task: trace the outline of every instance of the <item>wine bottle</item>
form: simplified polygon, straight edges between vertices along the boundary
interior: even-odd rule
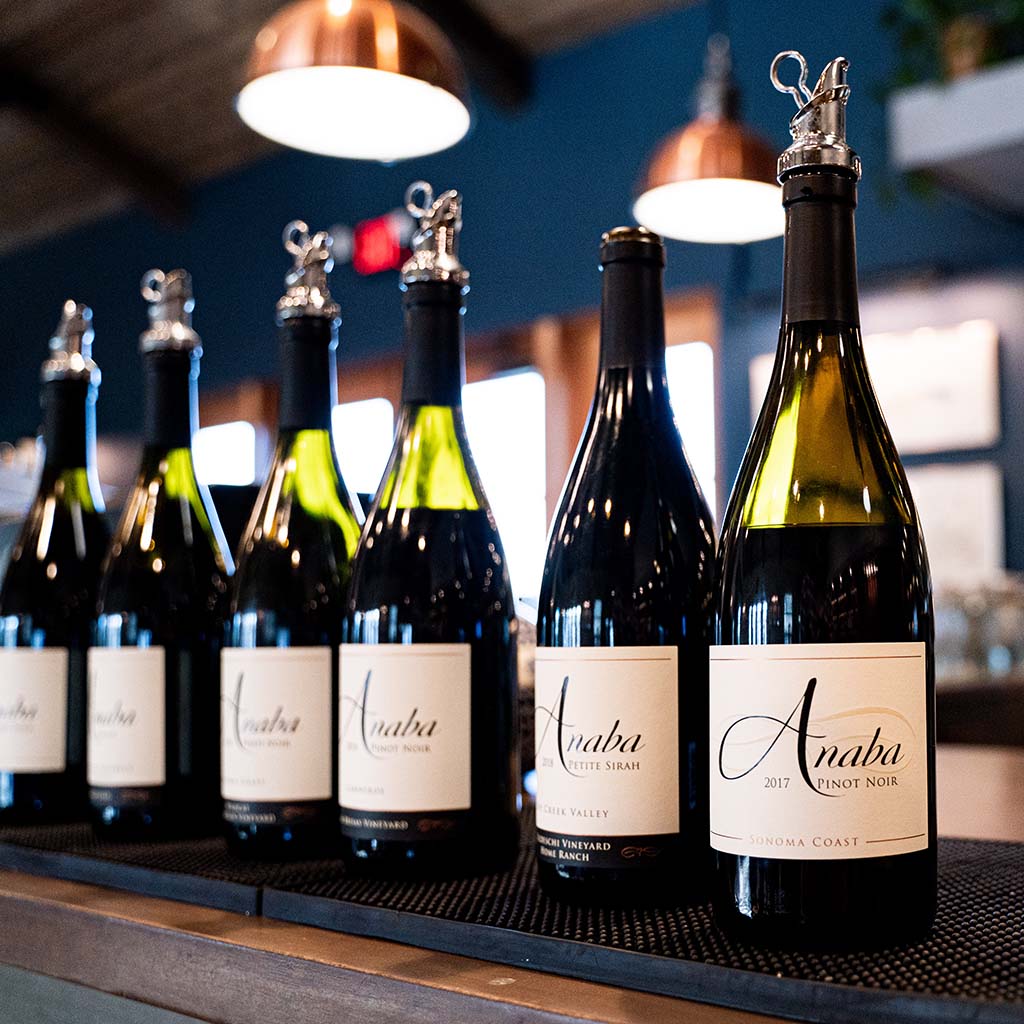
[[[101,563],[109,537],[95,463],[95,407],[101,374],[91,356],[93,336],[91,309],[69,300],[64,304],[61,320],[49,344],[50,353],[42,368],[42,391],[44,464],[38,490],[13,548],[0,599],[0,821],[7,824],[85,817],[86,663]]]
[[[790,125],[794,141],[779,159],[786,222],[782,327],[770,387],[730,498],[719,554],[715,630],[710,669],[711,845],[716,852],[715,910],[721,922],[758,941],[816,947],[885,945],[926,932],[933,917],[936,897],[936,834],[934,784],[933,612],[929,571],[922,533],[905,475],[869,380],[860,333],[855,259],[854,210],[861,163],[845,140],[846,59],[830,61],[812,92],[805,87],[807,65],[800,54],[784,53],[771,66],[775,87],[794,94],[800,108]],[[778,81],[778,63],[789,55],[801,62],[801,92]]]
[[[714,555],[713,520],[683,449],[667,390],[662,278],[666,252],[659,236],[643,228],[621,227],[603,235],[600,253],[603,281],[600,360],[596,395],[551,528],[538,608],[536,667],[537,858],[541,884],[550,895],[574,901],[627,904],[669,902],[698,889],[707,874],[705,736],[709,623]]]
[[[189,275],[180,269],[165,273],[154,269],[143,278],[142,294],[149,303],[150,328],[140,336],[144,367],[144,445],[140,468],[104,562],[93,648],[89,652],[88,707],[88,782],[93,821],[103,835],[128,838],[215,832],[218,822],[219,654],[224,632],[231,562],[208,490],[196,480],[190,441],[198,420],[197,386],[201,346],[190,320],[194,306]]]
[[[477,872],[512,859],[517,849],[519,789],[516,648],[516,617],[501,541],[470,452],[461,406],[464,366],[463,313],[468,274],[456,256],[461,219],[461,195],[451,190],[435,199],[429,186],[418,181],[406,193],[407,206],[419,222],[412,256],[403,268],[405,353],[401,406],[393,450],[370,511],[354,563],[345,641],[341,649],[340,794],[343,849],[352,863],[393,872],[440,873]]]
[[[329,294],[326,277],[333,264],[327,232],[310,235],[307,226],[299,220],[285,227],[285,246],[296,261],[286,280],[287,291],[278,304],[281,378],[279,432],[272,464],[242,539],[234,582],[229,639],[221,660],[222,730],[221,790],[228,844],[241,854],[280,859],[292,853],[322,851],[338,839],[337,780],[338,654],[352,561],[362,525],[362,512],[343,482],[332,441],[330,416],[337,401],[336,353],[340,310]]]

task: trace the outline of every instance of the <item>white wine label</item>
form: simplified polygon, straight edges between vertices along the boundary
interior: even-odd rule
[[[602,864],[614,850],[601,843],[587,843],[577,837],[642,837],[679,833],[680,825],[678,649],[660,646],[614,647],[593,648],[537,648],[535,680],[535,741],[537,780],[537,822],[542,856]],[[627,860],[638,858],[644,851],[632,842],[617,854]]]
[[[324,800],[332,797],[332,652],[329,647],[223,649],[221,665],[221,794],[228,801],[271,802]]]
[[[339,790],[341,806],[348,811],[389,812],[428,812],[466,810],[471,807],[471,672],[469,644],[342,644],[340,658]]]
[[[68,691],[68,651],[58,648],[2,648],[0,652],[0,772],[60,772],[65,771]]]
[[[925,643],[850,643],[712,647],[710,655],[710,811],[712,848],[726,853],[780,859],[818,860],[866,858],[913,852],[928,846],[928,757]]]
[[[164,785],[166,778],[165,652],[163,647],[125,647],[121,648],[90,648],[88,655],[88,716],[87,776],[89,786],[114,788]]]

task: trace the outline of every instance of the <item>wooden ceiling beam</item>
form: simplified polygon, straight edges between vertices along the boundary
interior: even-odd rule
[[[508,110],[518,110],[532,97],[533,83],[532,58],[520,44],[506,35],[468,0],[411,0],[412,4],[433,20],[449,38],[461,55],[468,73],[476,85],[500,106]]]
[[[0,53],[0,107],[14,111],[79,154],[97,169],[144,204],[149,210],[165,222],[179,224],[184,221],[190,206],[188,191],[179,180],[151,157],[111,131],[29,72],[21,68],[6,55]]]

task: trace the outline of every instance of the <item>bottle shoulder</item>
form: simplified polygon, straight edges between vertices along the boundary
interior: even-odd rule
[[[917,524],[917,516],[899,457],[871,384],[857,329],[839,324],[795,324],[783,331],[769,389],[746,452],[725,518],[723,537],[742,527],[836,524]]]
[[[34,498],[23,521],[12,550],[17,553],[34,553],[36,561],[44,562],[51,550],[60,553],[62,557],[84,561],[102,557],[111,533],[103,514],[96,509],[91,500],[82,501],[79,496],[53,488],[39,491]]]
[[[100,594],[101,615],[141,609],[157,614],[162,610],[220,611],[233,566],[224,550],[220,528],[211,504],[191,473],[169,474],[163,464],[155,468],[144,466],[128,496],[104,563]]]
[[[350,561],[358,542],[363,520],[362,510],[357,499],[351,495],[341,475],[329,434],[325,431],[299,431],[279,439],[271,465],[259,493],[240,545],[241,556],[257,549],[293,549],[299,544],[320,547],[337,562]]]
[[[243,543],[232,585],[231,609],[233,616],[270,616],[273,620],[272,631],[277,638],[282,628],[304,632],[307,624],[318,634],[329,619],[340,621],[345,612],[345,600],[351,575],[351,559],[339,537],[330,535],[325,524],[318,522],[315,526],[318,537],[311,537],[309,532],[300,530],[289,536],[288,546],[266,537]]]
[[[392,606],[400,613],[416,618],[442,611],[450,615],[477,616],[483,609],[500,617],[513,615],[513,601],[504,552],[494,520],[488,510],[410,508],[406,509],[378,508],[370,517],[354,562],[349,601],[350,609],[356,612]]]
[[[402,407],[390,456],[373,507],[453,509],[475,510],[488,508],[488,503],[470,447],[461,408],[456,406],[437,406],[409,404]]]
[[[236,590],[241,591],[267,573],[290,571],[296,576],[328,583],[340,577],[347,577],[355,551],[350,545],[350,538],[337,523],[304,514],[301,510],[278,505],[271,509],[255,510],[253,518],[262,521],[243,535],[238,554],[238,562],[234,576]],[[260,511],[266,511],[266,517],[259,516]]]
[[[678,513],[711,524],[710,512],[684,450],[674,422],[669,419],[665,422],[650,424],[632,424],[599,422],[585,431],[569,472],[559,503],[559,514],[592,511],[592,505],[602,506],[609,501],[638,514],[678,509]]]
[[[239,545],[239,562],[234,581],[232,605],[234,612],[273,611],[276,620],[288,622],[304,614],[319,616],[329,604],[338,617],[343,613],[343,600],[362,523],[362,513],[357,500],[352,498],[340,474],[327,431],[299,431],[279,438],[271,466]]]
[[[67,497],[41,491],[34,500],[13,546],[0,593],[0,614],[33,614],[47,619],[61,611],[65,604],[70,612],[83,607],[94,599],[102,564],[110,540],[110,532],[102,516],[92,506]]]
[[[618,422],[597,416],[588,424],[562,493],[549,536],[544,580],[551,587],[568,577],[599,579],[619,577],[623,582],[649,574],[654,566],[695,574],[714,554],[714,529],[712,516],[683,450],[675,424],[669,419],[661,424]]]
[[[909,524],[807,525],[743,528],[727,536],[719,554],[715,617],[719,643],[809,643],[931,641],[933,633],[932,589],[926,549],[919,529]]]

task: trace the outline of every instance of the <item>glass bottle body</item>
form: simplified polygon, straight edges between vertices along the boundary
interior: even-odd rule
[[[455,756],[465,781],[461,799],[438,801],[446,806],[393,807],[379,815],[346,805],[344,756],[342,768],[342,828],[346,858],[362,868],[422,874],[478,873],[512,861],[518,842],[519,775],[516,628],[513,599],[500,539],[471,458],[460,406],[405,402],[401,409],[394,448],[379,492],[371,509],[355,563],[342,664],[343,685],[342,744],[354,743],[360,709],[345,699],[348,645],[408,645],[413,659],[403,671],[430,675],[423,667],[433,650],[467,658],[450,680],[452,697],[465,732]],[[386,831],[394,819],[411,824],[392,839]],[[446,729],[442,678],[440,731]]]
[[[903,470],[870,385],[858,327],[847,319],[785,322],[769,392],[734,489],[721,538],[715,638],[719,645],[830,645],[793,647],[793,660],[811,651],[811,660],[800,665],[820,690],[811,709],[813,689],[800,698],[807,719],[790,718],[756,774],[789,779],[812,816],[807,827],[779,814],[777,832],[789,842],[806,842],[812,852],[770,856],[716,849],[715,915],[733,930],[758,942],[827,948],[877,946],[916,937],[927,930],[934,916],[936,879],[933,614],[927,554]],[[875,798],[865,788],[907,782],[907,777],[870,762],[876,717],[882,742],[896,717],[916,724],[900,755],[916,763],[917,782],[909,807],[919,825],[893,837],[876,835],[885,816],[900,813],[883,803],[895,791],[888,786]],[[828,715],[822,695],[835,675],[834,658],[862,666],[865,676],[842,697],[842,710]],[[917,655],[909,686],[887,692],[878,681],[894,659]],[[769,756],[801,757],[808,771],[776,774]],[[873,716],[856,743],[839,737],[836,722],[864,722]],[[848,845],[836,855],[814,847],[832,832]],[[711,771],[722,771],[713,715]],[[849,800],[867,800],[859,820],[850,817]],[[890,838],[903,840],[907,852],[885,855]],[[712,785],[712,830],[716,828],[715,789]],[[846,778],[835,777],[845,760]],[[838,762],[828,753],[842,748]]]
[[[714,557],[713,521],[683,449],[669,400],[665,371],[660,248],[647,243],[643,260],[618,262],[615,242],[606,242],[601,365],[596,397],[552,526],[538,607],[537,721],[539,876],[545,891],[559,899],[621,905],[674,901],[702,893],[707,873],[706,733],[709,620]],[[553,681],[561,690],[546,686],[547,662],[552,656]],[[578,822],[581,806],[594,820]],[[638,245],[631,233],[625,244]]]
[[[329,675],[321,681],[327,694],[311,690],[308,699],[309,715],[319,718],[325,704],[330,747],[324,750],[300,747],[300,756],[327,764],[310,766],[315,774],[314,782],[299,781],[299,793],[303,784],[327,789],[321,798],[260,801],[233,799],[225,792],[225,831],[232,849],[243,854],[276,859],[301,853],[321,852],[335,845],[337,834],[338,653],[353,553],[358,542],[362,514],[343,484],[327,429],[289,429],[281,431],[271,468],[242,541],[234,589],[228,646],[237,649],[277,649],[312,648],[323,654]],[[230,690],[236,679],[225,676],[223,715],[242,714],[240,694]],[[303,722],[287,742],[301,746],[307,739],[308,727]],[[320,736],[323,723],[310,723]],[[286,703],[289,695],[282,693],[274,698]],[[314,672],[320,667],[314,656]]]
[[[54,668],[67,675],[63,687],[66,696],[60,709],[38,709],[35,714],[55,713],[63,719],[63,757],[53,761],[51,771],[7,770],[0,772],[0,823],[28,823],[82,818],[87,810],[85,768],[86,712],[86,655],[89,645],[101,564],[110,536],[102,515],[103,507],[90,458],[78,466],[61,466],[48,457],[37,493],[14,548],[0,599],[0,643],[5,650],[58,653]],[[93,445],[91,432],[87,430],[89,448]],[[66,670],[59,652],[66,652]]]
[[[191,424],[196,418],[197,356],[173,350],[146,355],[146,442],[137,479],[127,500],[104,565],[89,682],[89,781],[93,823],[103,834],[126,838],[211,833],[218,820],[219,657],[228,609],[228,580],[232,567],[208,491],[197,482],[190,448]]]

